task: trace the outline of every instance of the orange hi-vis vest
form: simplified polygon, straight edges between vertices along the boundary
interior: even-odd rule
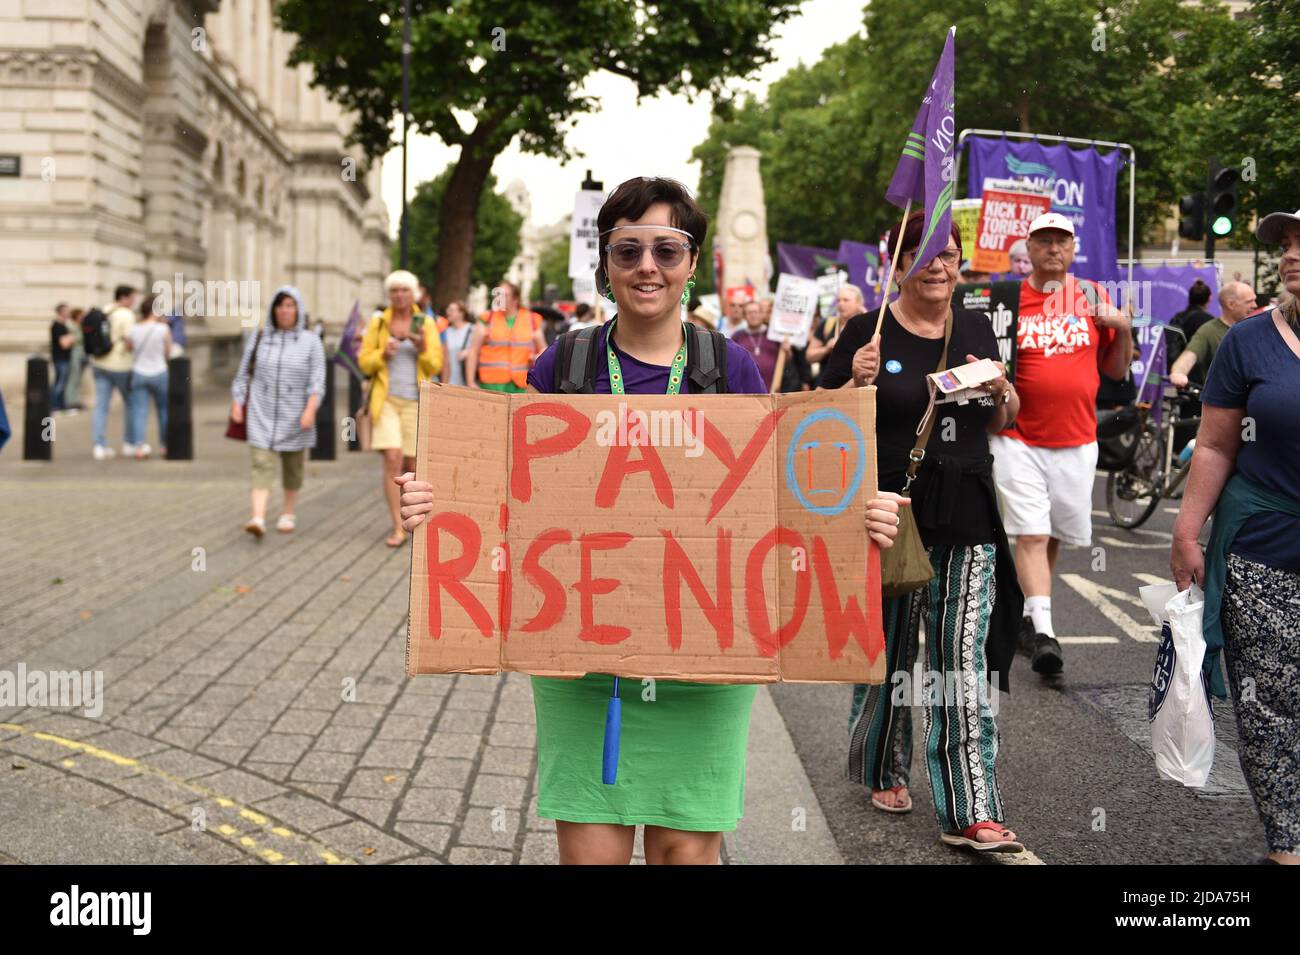
[[[480,352],[478,366],[481,383],[498,385],[512,382],[520,388],[526,387],[528,372],[534,358],[534,338],[539,318],[535,313],[521,307],[517,312],[513,322],[507,322],[505,314],[500,311],[493,311],[480,317],[486,326],[486,335]]]

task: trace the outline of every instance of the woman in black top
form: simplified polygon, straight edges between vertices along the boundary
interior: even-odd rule
[[[986,690],[985,681],[1005,691],[1023,600],[997,508],[987,436],[1012,422],[1020,402],[1005,376],[985,384],[985,397],[935,406],[933,428],[911,494],[915,518],[937,576],[929,585],[910,595],[884,600],[888,684],[855,687],[851,713],[849,777],[872,788],[872,804],[887,812],[910,812],[911,705],[924,705],[927,769],[944,843],[985,851],[1020,851],[1024,848],[1002,824],[1004,815],[995,775],[997,693]],[[952,311],[952,333],[943,369],[999,355],[990,321],[980,314],[950,308],[961,256],[961,236],[954,221],[947,249],[908,276],[921,241],[925,215],[919,212],[907,219],[897,270],[902,279],[898,300],[887,309],[877,338],[875,313],[849,319],[825,365],[822,388],[876,386],[879,488],[902,492],[910,453],[930,400],[925,377],[939,368],[948,317]],[[919,683],[914,668],[922,619],[926,622],[928,663]],[[898,225],[888,241],[896,248]]]

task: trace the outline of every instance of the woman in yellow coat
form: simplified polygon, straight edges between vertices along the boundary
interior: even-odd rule
[[[393,530],[385,542],[392,547],[401,546],[406,538],[399,514],[399,491],[393,480],[397,475],[414,469],[418,415],[418,387],[420,382],[436,379],[442,369],[443,353],[437,329],[425,320],[425,315],[414,306],[419,282],[410,271],[398,270],[384,280],[391,306],[372,318],[365,331],[358,359],[360,370],[370,378],[369,410],[372,421],[372,448],[382,454],[383,488]]]

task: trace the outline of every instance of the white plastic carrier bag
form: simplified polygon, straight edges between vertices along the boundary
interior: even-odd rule
[[[1190,787],[1204,787],[1212,767],[1215,745],[1215,730],[1209,690],[1202,671],[1206,647],[1202,631],[1204,594],[1194,581],[1187,591],[1178,592],[1174,583],[1148,585],[1139,589],[1139,594],[1161,633],[1149,694],[1148,705],[1152,748],[1157,768],[1165,776]]]

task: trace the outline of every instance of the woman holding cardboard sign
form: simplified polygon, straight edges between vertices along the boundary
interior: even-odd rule
[[[999,357],[991,324],[984,316],[951,308],[961,255],[961,236],[954,221],[947,248],[929,262],[915,263],[923,232],[925,214],[919,211],[895,227],[889,239],[902,280],[898,300],[878,315],[860,314],[847,322],[826,364],[821,387],[877,386],[879,486],[911,493],[914,516],[934,574],[927,586],[884,602],[888,682],[881,686],[855,686],[850,723],[849,777],[872,788],[872,804],[886,812],[910,812],[911,704],[925,705],[926,763],[944,843],[980,851],[1023,851],[1013,832],[1004,828],[1002,804],[995,777],[997,693],[989,700],[984,681],[1005,690],[1023,601],[993,491],[988,435],[1006,427],[1019,409],[1015,390],[1001,372],[981,386],[981,398],[932,406],[928,375],[984,358]],[[920,685],[912,686],[922,617],[926,620],[928,668]]]
[[[723,831],[733,830],[743,813],[746,748],[754,685],[716,685],[660,680],[645,689],[639,680],[618,691],[623,709],[616,782],[604,785],[599,774],[606,706],[615,684],[613,676],[591,674],[579,680],[532,677],[537,724],[540,816],[556,819],[561,863],[627,864],[632,856],[636,825],[645,825],[645,857],[649,864],[713,864],[718,862]],[[596,287],[617,305],[617,319],[599,328],[565,333],[542,354],[528,375],[529,392],[674,395],[709,391],[762,394],[768,391],[749,352],[714,331],[704,330],[697,347],[712,347],[717,361],[706,386],[688,362],[687,330],[680,320],[681,306],[705,239],[707,220],[685,188],[673,180],[640,177],[623,183],[603,205],[597,220],[602,246]],[[406,474],[398,478],[406,529],[414,529],[433,508],[433,487]],[[882,547],[888,547],[897,528],[897,504],[893,499],[870,501],[868,531]],[[574,360],[576,340],[586,331],[597,361]],[[725,361],[725,377],[716,373]]]

